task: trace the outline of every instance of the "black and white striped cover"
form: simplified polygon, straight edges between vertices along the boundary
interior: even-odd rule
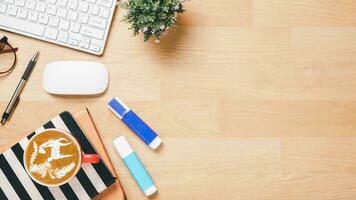
[[[103,161],[101,161],[97,164],[83,164],[77,175],[68,183],[58,187],[48,187],[42,186],[33,181],[26,173],[23,163],[23,156],[24,150],[30,138],[43,129],[52,128],[56,128],[68,131],[78,140],[82,147],[83,152],[87,154],[95,154],[96,152],[94,148],[82,131],[72,116],[69,112],[63,112],[44,125],[44,126],[24,138],[0,155],[0,199],[9,199],[13,200],[18,199],[31,199],[38,200],[42,199],[46,200],[57,199],[68,199],[72,200],[79,199],[91,199],[103,191],[115,182],[116,179],[107,167]]]

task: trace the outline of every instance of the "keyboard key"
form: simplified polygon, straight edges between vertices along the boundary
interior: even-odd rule
[[[66,43],[68,39],[68,32],[60,31],[59,30],[58,39],[61,43],[62,42]]]
[[[66,18],[67,14],[67,10],[62,8],[59,8],[57,13],[57,17],[58,16],[62,18]]]
[[[30,20],[34,22],[36,22],[38,18],[38,13],[37,13],[33,11],[29,11],[28,18]]]
[[[36,1],[32,0],[27,0],[25,4],[26,8],[34,10],[36,5]]]
[[[79,47],[83,48],[87,48],[85,49],[89,48],[89,43],[87,43],[79,42]]]
[[[104,35],[104,31],[89,27],[83,26],[82,25],[81,32],[82,34],[90,37],[96,38],[102,40]]]
[[[16,16],[17,12],[17,7],[16,7],[13,5],[8,5],[7,12],[8,15]]]
[[[89,4],[88,3],[84,1],[80,1],[79,5],[80,3],[79,7],[80,11],[84,12],[88,12],[89,6]]]
[[[48,3],[55,4],[56,2],[56,0],[47,0]]]
[[[25,0],[15,0],[15,5],[23,7],[25,6]]]
[[[57,3],[60,7],[61,6],[66,7],[67,3],[67,0],[58,0]]]
[[[79,33],[80,29],[80,24],[73,22],[72,21],[70,27],[70,31],[71,31],[75,33]]]
[[[42,36],[44,32],[44,26],[27,21],[12,17],[4,15],[0,15],[0,25],[13,29],[24,32],[32,34],[39,36]]]
[[[77,20],[78,14],[77,12],[69,11],[67,18],[68,20],[75,21]]]
[[[10,4],[14,4],[14,0],[6,0],[3,2]]]
[[[77,40],[70,38],[69,37],[68,44],[75,46],[79,45],[78,44],[78,40]]]
[[[7,9],[7,5],[3,4],[0,4],[0,13],[5,13]]]
[[[79,10],[86,13],[87,11],[88,13],[89,8],[89,4],[87,2],[83,1],[79,1]]]
[[[89,9],[89,13],[93,14],[94,15],[98,15],[99,13],[99,7],[93,4],[90,4]]]
[[[79,34],[74,33],[70,32],[69,34],[69,38],[76,40],[80,41],[78,40],[80,40],[82,36]]]
[[[112,1],[110,0],[98,0],[97,3],[99,5],[106,6],[104,7],[109,7],[110,8],[112,4]]]
[[[45,14],[41,13],[40,12],[38,22],[42,24],[47,25],[49,20],[49,16]]]
[[[107,21],[105,19],[97,17],[91,16],[90,15],[88,24],[96,27],[104,29],[106,26]]]
[[[69,0],[68,3],[68,7],[72,9],[77,9],[78,5],[79,2],[76,0]]]
[[[81,37],[80,40],[80,42],[87,43],[89,44],[90,43],[90,39],[86,37]]]
[[[54,27],[58,27],[59,23],[59,18],[54,16],[51,16],[49,20],[49,25]]]
[[[26,10],[23,8],[19,8],[18,11],[17,16],[20,18],[26,19],[28,14],[28,10]]]
[[[85,23],[84,24],[88,23],[89,16],[87,15],[89,14],[85,14],[81,13],[79,15],[79,20],[77,20],[81,23]]]
[[[90,50],[98,52],[100,52],[100,47],[97,45],[92,44],[91,46],[90,44]]]
[[[56,40],[58,32],[58,30],[50,27],[47,27],[45,31],[45,36],[46,38]]]
[[[36,10],[40,12],[45,12],[46,10],[47,5],[46,4],[42,2],[38,2],[37,7],[36,5]]]
[[[60,28],[66,30],[70,29],[69,28],[69,24],[70,25],[69,21],[68,21],[61,19],[59,25]]]
[[[110,14],[110,9],[104,7],[100,7],[99,16],[106,18],[108,18]]]
[[[56,15],[57,11],[57,7],[58,6],[54,5],[49,4],[47,9],[47,13],[51,15]]]

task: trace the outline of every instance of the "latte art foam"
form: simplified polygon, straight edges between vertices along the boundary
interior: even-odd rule
[[[29,142],[25,156],[25,164],[28,171],[32,177],[34,179],[38,182],[43,183],[49,185],[59,185],[68,181],[76,172],[80,164],[80,158],[81,154],[79,149],[75,141],[69,135],[55,130],[51,130],[34,136]]]

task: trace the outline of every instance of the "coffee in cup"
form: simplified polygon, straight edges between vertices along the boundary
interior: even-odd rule
[[[76,139],[71,134],[59,129],[46,129],[31,138],[24,153],[24,165],[27,172],[32,179],[38,183],[45,186],[59,186],[68,182],[76,175],[80,168],[82,162],[87,162],[92,163],[99,162],[99,157],[95,154],[83,154],[80,146]]]

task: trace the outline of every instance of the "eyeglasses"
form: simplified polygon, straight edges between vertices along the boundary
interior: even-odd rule
[[[5,36],[0,39],[0,75],[6,74],[10,72],[14,69],[16,62],[16,53],[18,50],[18,48],[13,48],[8,42],[8,38]]]

